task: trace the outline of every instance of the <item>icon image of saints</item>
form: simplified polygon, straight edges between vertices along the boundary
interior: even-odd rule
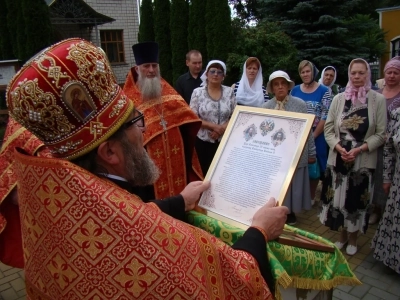
[[[272,143],[275,147],[282,144],[283,142],[286,138],[284,131],[281,129],[280,129],[271,136],[271,139]]]
[[[273,130],[275,126],[274,121],[270,119],[265,119],[260,125],[261,135],[264,136],[266,135]]]
[[[248,141],[252,138],[257,134],[256,128],[257,127],[253,124],[248,127],[248,128],[244,130],[244,137],[246,141]]]
[[[75,84],[69,86],[65,92],[64,97],[66,97],[64,100],[68,105],[72,111],[77,117],[83,121],[89,116],[90,116],[95,109],[91,104],[87,98],[87,95],[79,85]]]

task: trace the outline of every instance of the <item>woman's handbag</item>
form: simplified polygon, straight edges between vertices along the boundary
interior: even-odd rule
[[[310,179],[319,179],[320,177],[320,169],[318,163],[318,161],[316,161],[316,162],[312,164],[308,164],[309,176]]]

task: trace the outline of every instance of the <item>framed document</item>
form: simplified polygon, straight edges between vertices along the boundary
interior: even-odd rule
[[[262,206],[272,197],[278,200],[280,206],[284,199],[302,153],[307,141],[315,115],[241,106],[236,106],[231,119],[205,178],[211,182],[210,189],[204,192],[199,202],[199,206],[206,210],[206,214],[214,218],[236,226],[245,229],[251,224],[253,215]]]

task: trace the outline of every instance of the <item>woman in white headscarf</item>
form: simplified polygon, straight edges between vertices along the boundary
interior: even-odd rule
[[[318,82],[329,88],[332,94],[332,96],[336,96],[339,92],[340,87],[336,84],[335,83],[337,77],[337,73],[336,69],[332,66],[328,66],[324,68],[322,72],[321,77]]]
[[[243,73],[240,81],[232,85],[233,90],[236,97],[237,104],[242,105],[256,107],[260,107],[270,99],[263,84],[262,69],[260,61],[255,57],[249,57],[244,64],[243,69]]]
[[[201,77],[202,81],[201,86],[193,91],[190,103],[190,107],[202,121],[201,127],[198,133],[195,145],[201,167],[204,175],[206,174],[219,145],[219,143],[224,133],[230,118],[236,105],[236,101],[232,88],[221,84],[224,79],[226,74],[226,67],[224,62],[217,60],[213,60],[208,63],[205,71]]]

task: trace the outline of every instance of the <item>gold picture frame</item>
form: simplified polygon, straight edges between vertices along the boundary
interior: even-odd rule
[[[204,179],[211,182],[211,188],[204,192],[199,202],[199,206],[204,209],[208,216],[246,230],[251,223],[253,214],[273,196],[282,205],[303,150],[307,142],[315,115],[243,106],[236,106],[214,158]]]

